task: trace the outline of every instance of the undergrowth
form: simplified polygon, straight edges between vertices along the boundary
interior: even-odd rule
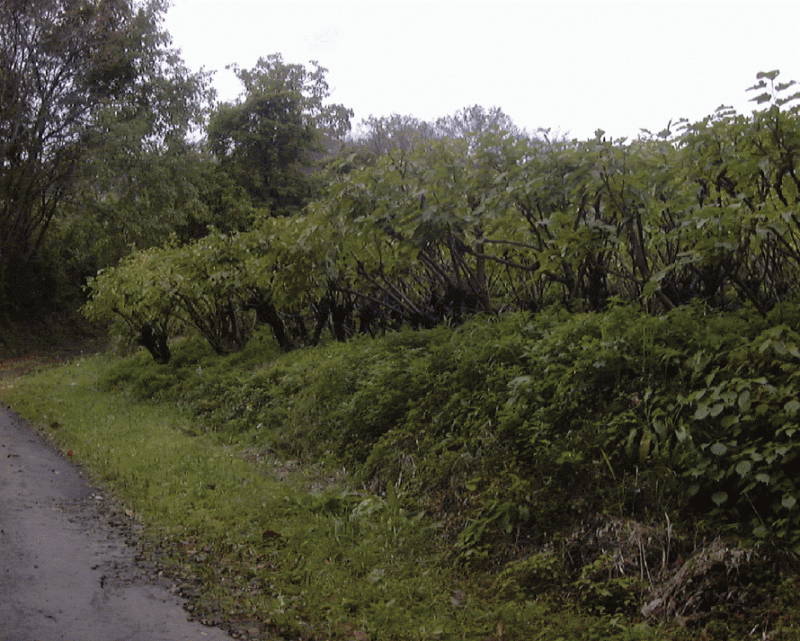
[[[800,313],[795,305],[783,305],[764,318],[748,309],[719,314],[696,303],[655,318],[627,304],[600,314],[568,314],[560,310],[474,319],[459,327],[397,333],[280,354],[266,333],[232,356],[217,357],[198,339],[175,343],[171,363],[158,366],[146,355],[88,359],[29,380],[11,392],[16,409],[46,424],[64,425],[53,436],[119,488],[165,541],[178,569],[196,576],[231,619],[241,618],[297,638],[390,639],[438,638],[489,639],[698,638],[795,637],[797,594],[790,586],[800,545],[796,440],[800,362]]]

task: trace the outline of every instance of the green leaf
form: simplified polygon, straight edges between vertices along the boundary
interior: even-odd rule
[[[784,411],[793,416],[800,410],[800,401],[796,400],[792,400],[787,402],[784,406]]]
[[[651,279],[645,284],[643,288],[642,295],[644,298],[648,298],[654,295],[658,291],[660,284]]]
[[[751,405],[750,398],[750,391],[746,389],[740,393],[738,400],[739,409],[742,413],[749,411]]]
[[[727,453],[728,449],[723,443],[717,442],[710,447],[710,451],[714,454],[718,456],[722,456]]]
[[[708,404],[703,404],[698,407],[693,417],[696,420],[702,420],[709,416],[711,410]]]
[[[713,406],[712,406],[710,410],[710,414],[712,417],[716,417],[724,410],[726,406],[725,403],[718,403]]]
[[[625,453],[628,458],[633,458],[636,439],[638,432],[637,428],[632,428],[626,440],[625,449]]]
[[[665,439],[667,435],[667,429],[666,425],[664,421],[655,418],[652,422],[652,426],[655,432],[661,440]]]
[[[520,386],[529,386],[532,380],[532,377],[528,375],[523,375],[517,377],[513,379],[509,382],[509,386],[512,390],[516,391]]]
[[[649,431],[644,434],[640,443],[639,452],[639,459],[640,463],[644,463],[646,461],[649,454],[651,442],[652,442],[652,435]]]

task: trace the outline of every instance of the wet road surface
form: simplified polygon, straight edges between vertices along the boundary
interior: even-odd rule
[[[7,408],[0,406],[0,641],[223,641],[232,638],[220,630],[189,621],[180,599],[150,577],[136,562],[136,549],[127,543],[125,533],[114,528],[103,517],[99,508],[103,501],[99,491],[88,484],[77,467],[57,453],[54,448]]]

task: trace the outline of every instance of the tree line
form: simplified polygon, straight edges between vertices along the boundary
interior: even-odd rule
[[[351,131],[352,110],[331,102],[324,67],[286,63],[278,53],[261,59],[253,69],[234,68],[244,90],[235,102],[217,103],[207,74],[188,71],[163,28],[164,0],[9,0],[0,5],[0,58],[0,306],[8,324],[36,297],[52,307],[58,291],[76,291],[89,280],[85,314],[92,320],[113,322],[164,362],[169,358],[168,338],[192,327],[222,354],[242,347],[258,323],[268,324],[283,349],[316,343],[327,330],[339,341],[360,332],[374,334],[405,325],[426,328],[511,309],[535,311],[556,303],[573,310],[599,311],[618,302],[637,302],[657,314],[699,298],[719,310],[750,304],[763,314],[798,292],[799,97],[794,82],[781,82],[777,71],[760,73],[751,89],[758,109],[746,116],[724,107],[698,122],[680,121],[655,134],[645,131],[635,140],[609,140],[602,131],[582,142],[522,131],[500,108],[471,107],[429,123],[410,116],[370,117]]]
[[[591,141],[548,140],[545,134],[534,138],[495,124],[462,135],[440,134],[434,127],[399,117],[369,121],[371,136],[344,145],[316,174],[318,189],[295,214],[282,216],[260,208],[247,228],[235,231],[212,230],[203,238],[135,254],[91,281],[91,298],[85,309],[92,320],[123,320],[127,331],[163,362],[169,336],[194,328],[221,354],[241,348],[257,322],[269,325],[283,349],[316,343],[326,327],[338,341],[362,332],[374,334],[405,325],[421,328],[460,323],[470,315],[515,310],[538,311],[556,303],[574,311],[600,311],[619,303],[641,304],[656,315],[699,299],[717,310],[752,305],[764,316],[779,302],[797,295],[800,272],[797,156],[800,145],[800,123],[794,83],[779,83],[777,72],[765,72],[752,88],[761,107],[748,117],[724,107],[697,123],[681,122],[655,135],[645,131],[636,141],[607,140],[600,130]],[[487,111],[474,107],[459,116],[484,116]]]

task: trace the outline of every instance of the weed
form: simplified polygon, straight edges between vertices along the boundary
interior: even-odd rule
[[[52,436],[102,479],[118,488],[148,528],[151,544],[169,555],[171,571],[196,578],[198,607],[220,607],[227,618],[255,621],[263,628],[306,638],[602,639],[690,638],[668,626],[690,601],[711,603],[718,610],[694,612],[704,624],[716,621],[707,635],[741,636],[734,608],[713,571],[690,585],[689,560],[700,568],[725,533],[727,551],[708,567],[733,571],[745,554],[764,564],[774,557],[754,546],[786,551],[797,545],[796,465],[797,313],[779,308],[766,320],[748,309],[722,314],[692,304],[655,319],[630,307],[601,313],[566,315],[559,310],[468,321],[457,328],[397,332],[379,340],[361,339],[279,354],[272,341],[256,335],[242,352],[219,357],[197,338],[174,342],[171,362],[160,366],[142,355],[90,358],[22,380],[8,392],[17,409],[44,425],[63,424]],[[792,615],[775,616],[757,581],[747,579],[734,595],[766,631],[797,624]],[[797,596],[785,589],[776,598],[789,605]],[[741,577],[766,576],[751,563]]]

